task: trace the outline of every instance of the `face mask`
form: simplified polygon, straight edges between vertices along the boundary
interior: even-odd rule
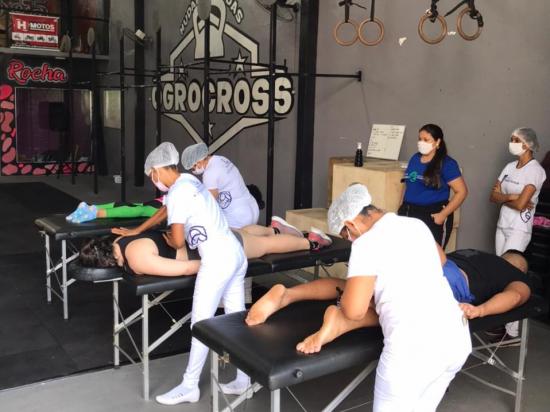
[[[205,169],[203,168],[205,167],[197,167],[193,169],[192,172],[195,175],[201,175],[203,174]]]
[[[433,149],[433,144],[423,141],[418,141],[417,147],[418,145],[418,150],[422,155],[426,155],[430,153]]]
[[[160,180],[155,181],[153,177],[153,174],[151,174],[151,178],[152,182],[158,190],[164,193],[168,192],[169,190],[169,188],[163,184]],[[157,174],[158,176],[158,171]],[[153,171],[155,171],[154,169]]]
[[[509,145],[509,151],[512,155],[516,156],[520,156],[525,153],[526,150],[522,148],[523,144],[524,143],[518,142],[510,142]]]

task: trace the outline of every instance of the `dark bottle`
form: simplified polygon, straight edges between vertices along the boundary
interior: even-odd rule
[[[362,167],[363,165],[363,159],[362,144],[363,143],[359,142],[357,144],[357,149],[355,155],[354,167]]]

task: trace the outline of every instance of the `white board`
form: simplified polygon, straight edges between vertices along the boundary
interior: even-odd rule
[[[394,160],[398,159],[401,146],[405,130],[405,125],[395,125],[373,124],[366,155],[367,157]]]

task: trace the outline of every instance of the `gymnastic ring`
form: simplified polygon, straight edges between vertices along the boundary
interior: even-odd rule
[[[482,31],[483,26],[478,25],[477,31],[472,35],[469,35],[465,33],[462,27],[462,20],[465,14],[470,13],[471,9],[467,7],[460,12],[457,18],[457,29],[459,33],[460,36],[464,39],[468,41],[471,41],[477,39],[480,35]]]
[[[436,37],[431,39],[426,36],[423,28],[425,21],[432,18],[431,12],[428,10],[420,19],[418,26],[418,31],[419,35],[426,43],[431,44],[436,44],[442,41],[445,37],[447,33],[447,26],[445,18],[440,15],[437,15],[436,19],[440,22],[442,29],[441,33]]]
[[[383,39],[385,31],[383,23],[377,18],[367,19],[361,22],[358,31],[358,36],[361,43],[367,46],[374,46],[380,43]],[[363,30],[367,23],[372,22],[378,26],[379,30],[379,35],[374,41],[370,42],[366,40],[363,36]]]
[[[343,20],[338,23],[337,24],[334,28],[333,32],[333,36],[335,40],[339,45],[344,46],[350,46],[354,44],[355,44],[359,37],[358,32],[358,23],[354,20],[350,19],[347,21]],[[351,24],[353,27],[355,32],[355,36],[349,41],[344,41],[339,38],[338,33],[340,28],[346,24]]]

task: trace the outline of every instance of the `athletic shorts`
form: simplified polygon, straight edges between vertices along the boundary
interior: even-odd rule
[[[496,294],[502,292],[511,282],[520,281],[526,284],[531,288],[528,276],[502,258],[496,255],[472,249],[463,249],[447,254],[447,258],[456,263],[458,267],[464,271],[468,278],[470,292],[474,295],[473,305],[478,305],[488,300]]]

